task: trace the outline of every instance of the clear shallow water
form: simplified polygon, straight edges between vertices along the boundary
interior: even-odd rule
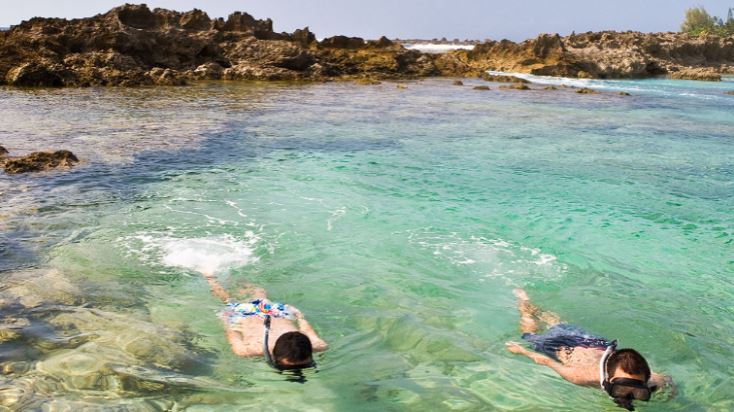
[[[567,384],[550,372],[504,351],[504,341],[518,338],[512,287],[525,287],[533,300],[574,323],[644,352],[656,371],[671,374],[681,387],[673,401],[658,400],[640,410],[731,411],[734,344],[734,178],[734,97],[722,95],[734,84],[660,81],[596,82],[591,86],[632,92],[634,96],[578,95],[570,91],[479,91],[451,86],[449,80],[427,80],[398,91],[395,86],[203,84],[186,88],[123,90],[0,91],[0,142],[14,153],[43,147],[71,149],[86,161],[71,173],[13,177],[0,175],[0,269],[8,279],[37,279],[28,267],[57,270],[48,299],[58,300],[57,283],[81,296],[64,304],[82,308],[69,321],[50,313],[28,317],[36,329],[28,340],[37,350],[27,371],[5,376],[0,396],[24,383],[36,392],[24,401],[116,405],[123,401],[139,409],[161,409],[173,403],[190,410],[268,409],[275,410],[617,410],[600,392]],[[303,385],[286,382],[258,360],[239,359],[230,353],[215,314],[219,306],[194,268],[219,269],[220,280],[234,292],[246,280],[265,287],[272,298],[298,306],[331,347],[317,359],[321,369]],[[58,344],[72,322],[98,332],[81,345]],[[85,320],[87,306],[103,312],[107,321]],[[2,360],[23,358],[7,343]],[[77,359],[108,365],[102,371]],[[99,375],[110,376],[111,384],[101,385]],[[77,365],[72,371],[54,365]]]

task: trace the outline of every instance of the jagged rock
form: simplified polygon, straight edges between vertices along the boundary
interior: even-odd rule
[[[2,146],[0,146],[0,157],[2,157],[8,154],[9,152]]]
[[[262,33],[272,33],[272,27],[273,23],[271,19],[262,20],[258,20],[247,13],[239,12],[234,12],[228,16],[227,20],[222,27],[222,31]]]
[[[530,87],[523,83],[512,83],[514,84],[500,86],[500,89],[507,90],[530,90]]]
[[[685,69],[669,73],[667,77],[671,79],[684,80],[716,81],[721,81],[721,74],[715,70],[704,68],[697,68],[695,69]]]
[[[179,22],[180,27],[187,30],[202,31],[211,29],[213,24],[212,21],[206,13],[197,9],[185,13],[180,17]]]
[[[152,80],[154,84],[160,85],[177,86],[181,86],[186,84],[186,80],[180,73],[175,70],[156,67],[149,71],[146,75]]]
[[[156,17],[145,4],[139,5],[125,4],[127,5],[122,6],[116,10],[117,18],[120,24],[139,29],[148,29],[156,27]]]
[[[452,85],[457,86],[462,86],[465,84],[460,80],[454,80],[452,83]]]
[[[363,39],[358,37],[350,37],[339,35],[323,39],[319,44],[319,46],[324,48],[347,49],[352,49],[352,50],[361,48],[365,46],[365,43]]]
[[[4,163],[4,169],[6,173],[11,174],[42,171],[60,167],[71,167],[79,161],[74,154],[67,150],[61,150],[54,152],[34,152],[25,156],[7,159]]]
[[[388,48],[395,47],[397,43],[395,43],[384,36],[383,36],[376,40],[372,40],[367,42],[368,47],[381,48]]]
[[[484,91],[491,90],[491,88],[487,86],[479,85],[481,86],[476,86],[472,88],[475,90],[480,90]]]
[[[486,73],[482,73],[481,78],[486,81],[494,82],[509,83],[530,83],[530,81],[515,76],[497,75],[491,75],[485,72]]]
[[[577,89],[576,93],[581,94],[598,94],[599,92],[595,90],[587,88],[582,88],[578,90]]]
[[[7,72],[6,77],[7,84],[24,87],[60,87],[64,85],[63,74],[63,68],[59,65],[47,62],[33,61],[16,67]]]
[[[296,29],[292,35],[292,40],[297,43],[302,47],[309,47],[311,44],[316,42],[316,38],[315,34],[310,31],[309,27],[305,27],[304,29]]]
[[[194,70],[193,74],[196,79],[214,80],[218,80],[222,78],[224,70],[224,68],[218,64],[213,62],[211,63],[206,63],[201,65]]]
[[[335,36],[319,42],[307,27],[291,34],[273,32],[273,20],[259,20],[246,13],[236,12],[226,18],[211,19],[205,12],[194,10],[183,13],[162,9],[150,10],[146,5],[125,5],[93,17],[75,20],[34,18],[0,32],[0,83],[21,86],[122,86],[182,83],[187,78],[194,79],[325,80],[329,78],[351,79],[373,76],[381,78],[402,78],[432,76],[477,77],[489,70],[584,78],[641,78],[661,75],[682,76],[687,70],[703,68],[720,73],[734,73],[734,42],[730,38],[669,33],[605,32],[576,34],[565,37],[547,34],[519,43],[506,40],[484,42],[473,49],[433,55],[405,49],[386,38],[367,42],[357,37]],[[217,64],[223,68],[221,78],[215,70],[197,70],[206,64]],[[697,78],[716,79],[713,75],[695,74]],[[152,72],[156,68],[169,69],[168,74]]]

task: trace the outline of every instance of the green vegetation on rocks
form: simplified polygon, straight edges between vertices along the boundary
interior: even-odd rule
[[[709,14],[704,7],[695,7],[687,10],[685,14],[685,18],[681,26],[681,31],[695,35],[706,34],[714,34],[722,36],[727,36],[734,35],[734,8],[729,8],[726,20]]]

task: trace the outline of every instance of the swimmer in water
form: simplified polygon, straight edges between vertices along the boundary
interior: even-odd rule
[[[533,350],[529,350],[515,342],[506,342],[506,349],[512,353],[526,356],[536,363],[551,368],[566,380],[577,385],[598,387],[605,391],[619,406],[630,411],[634,410],[632,400],[648,401],[654,391],[664,387],[671,388],[670,398],[676,393],[670,377],[652,373],[646,360],[634,349],[616,349],[616,342],[592,335],[577,327],[562,322],[556,314],[542,310],[531,303],[525,291],[516,288],[513,292],[518,299],[518,307],[520,314],[520,327],[523,339],[529,343]],[[544,333],[538,334],[540,324],[545,324],[548,328]]]
[[[211,273],[203,273],[214,296],[222,300],[226,305],[220,316],[224,324],[227,338],[234,354],[244,357],[264,356],[271,366],[281,371],[306,368],[315,366],[311,353],[327,350],[327,345],[316,333],[297,308],[287,305],[268,301],[265,290],[247,284],[240,293],[249,298],[243,303],[234,302]]]

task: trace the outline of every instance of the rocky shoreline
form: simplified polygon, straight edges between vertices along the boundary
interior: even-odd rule
[[[237,12],[226,18],[213,19],[200,10],[180,12],[126,4],[94,17],[79,19],[34,18],[0,33],[0,84],[25,87],[179,85],[198,80],[296,80],[315,81],[369,79],[404,79],[437,76],[473,77],[490,70],[585,78],[641,78],[667,75],[677,78],[718,80],[721,73],[734,73],[734,37],[699,36],[671,33],[646,34],[634,32],[609,32],[576,34],[569,36],[545,35],[520,43],[505,40],[480,43],[472,50],[458,50],[443,54],[430,54],[409,50],[386,38],[369,41],[354,37],[336,36],[317,41],[315,35],[307,27],[291,33],[274,33],[272,20],[258,20],[245,13]]]

